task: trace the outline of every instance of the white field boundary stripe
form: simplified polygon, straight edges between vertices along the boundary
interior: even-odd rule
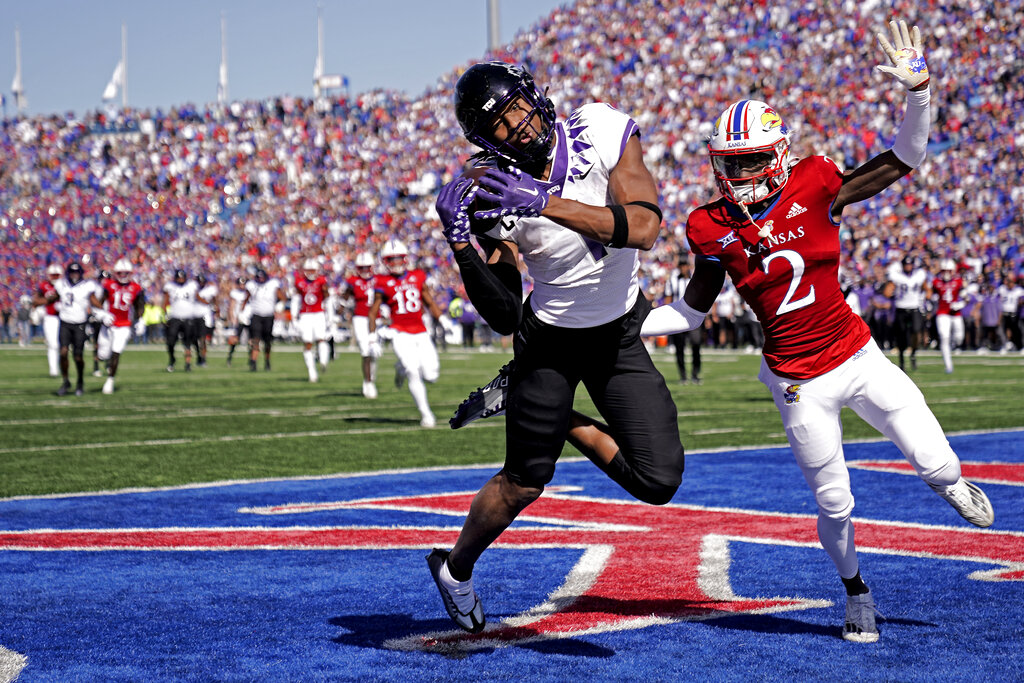
[[[426,428],[411,424],[405,427],[399,426],[373,428],[338,430],[325,430],[232,435],[216,437],[164,439],[57,445],[0,449],[0,454],[53,452],[67,450],[94,450],[127,447],[136,447],[214,443],[286,439],[293,438],[326,437],[348,435],[367,435],[396,432],[418,431]],[[484,424],[472,425],[463,428],[489,428],[504,427],[503,421]],[[410,422],[416,421],[410,417]]]
[[[224,410],[215,411],[196,409],[188,409],[173,411],[154,410],[149,408],[136,410],[137,414],[131,415],[118,414],[113,416],[105,415],[64,418],[37,418],[6,420],[0,420],[0,427],[9,426],[48,425],[98,422],[120,422],[128,420],[160,420],[257,415],[286,418],[297,417],[325,417],[329,416],[333,419],[343,419],[354,415],[337,416],[338,414],[366,410],[366,406],[323,406],[291,409],[282,408]],[[409,407],[407,402],[393,404],[375,403],[374,407],[388,409]]]
[[[27,664],[28,660],[26,656],[15,651],[0,646],[0,681],[9,682],[15,681]]]
[[[210,482],[198,482],[160,487],[133,487],[121,489],[17,496],[0,498],[0,502],[31,500],[41,500],[116,495],[235,486],[278,482],[331,480],[461,470],[465,471],[501,468],[504,462],[450,466],[446,465],[427,467],[401,468],[358,472],[251,479],[225,480]],[[755,451],[789,450],[789,444],[764,444],[757,445],[688,450],[688,455],[709,454]],[[988,430],[969,430],[947,433],[946,437],[1024,433],[1024,426],[1015,428]],[[335,432],[318,432],[325,434],[371,434],[386,431],[413,431],[421,427],[407,427],[382,430],[339,430]],[[889,442],[885,437],[844,440],[843,444]],[[571,463],[588,461],[584,456],[559,457],[559,462]],[[461,429],[485,428],[490,425],[476,422]],[[494,425],[504,426],[504,421],[496,421]],[[14,449],[14,452],[25,452],[25,449]],[[180,440],[186,443],[194,443],[189,440]],[[64,448],[78,448],[75,446],[65,446]],[[113,446],[131,445],[124,443]]]

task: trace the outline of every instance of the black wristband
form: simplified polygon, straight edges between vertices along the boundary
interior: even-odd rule
[[[613,228],[613,233],[611,239],[607,242],[607,246],[614,248],[621,248],[625,246],[628,238],[628,221],[625,209],[622,205],[611,205],[607,207],[612,211],[614,221]]]
[[[634,205],[641,206],[651,211],[657,215],[659,220],[659,224],[663,220],[663,216],[662,212],[659,207],[655,204],[648,202],[639,200],[637,201],[628,202],[627,205]]]

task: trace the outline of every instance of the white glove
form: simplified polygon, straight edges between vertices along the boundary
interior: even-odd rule
[[[894,21],[888,22],[892,37],[892,43],[880,32],[876,33],[877,40],[893,66],[879,65],[875,69],[893,75],[909,90],[928,83],[930,76],[924,56],[923,44],[919,28],[915,25],[909,32],[904,20]]]
[[[145,333],[147,328],[146,323],[140,319],[135,322],[134,328],[134,332],[136,336],[143,336]]]
[[[110,326],[114,323],[114,318],[113,314],[108,311],[100,309],[94,311],[94,315],[99,322],[104,326]]]
[[[451,332],[454,328],[454,324],[448,316],[443,315],[439,318],[439,322],[442,328],[447,332]]]
[[[376,333],[370,333],[368,345],[369,349],[370,357],[374,358],[378,358],[382,357],[383,353],[381,344]]]

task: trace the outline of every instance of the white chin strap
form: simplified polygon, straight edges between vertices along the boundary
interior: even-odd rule
[[[768,187],[767,180],[762,179],[756,183],[750,183],[746,182],[739,184],[729,183],[735,197],[741,202],[747,204],[754,203],[768,196],[770,192]]]

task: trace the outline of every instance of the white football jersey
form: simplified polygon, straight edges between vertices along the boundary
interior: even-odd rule
[[[630,248],[614,249],[589,239],[544,217],[505,219],[488,232],[488,237],[516,243],[534,283],[531,306],[541,322],[567,328],[583,328],[601,325],[624,315],[634,306],[639,291],[637,250]],[[638,132],[638,126],[629,116],[603,103],[592,103],[579,108],[565,121],[556,123],[553,162],[549,180],[541,183],[550,194],[596,206],[608,206],[611,202],[608,190],[609,175],[617,164],[630,137]]]
[[[197,300],[195,303],[193,317],[203,319],[206,326],[211,327],[213,326],[212,314],[213,308],[212,304],[215,302],[218,292],[216,284],[209,284],[198,291],[198,296],[202,298],[209,303],[203,303]]]
[[[195,317],[195,300],[199,285],[193,280],[189,280],[182,284],[172,281],[167,283],[164,287],[168,304],[167,314],[169,319],[189,320]]]
[[[71,324],[85,323],[91,310],[90,296],[95,294],[98,298],[102,290],[96,280],[84,279],[73,285],[66,279],[61,279],[55,283],[55,288],[59,295],[59,317],[61,321]]]
[[[251,309],[253,315],[264,316],[273,316],[275,307],[277,302],[278,291],[281,287],[281,282],[276,278],[268,278],[266,282],[262,283],[251,280],[246,283],[246,288],[249,293]]]
[[[924,301],[924,286],[928,276],[924,269],[915,269],[909,274],[904,273],[900,262],[891,266],[888,273],[888,277],[895,285],[894,302],[895,308],[916,310],[922,308]]]

